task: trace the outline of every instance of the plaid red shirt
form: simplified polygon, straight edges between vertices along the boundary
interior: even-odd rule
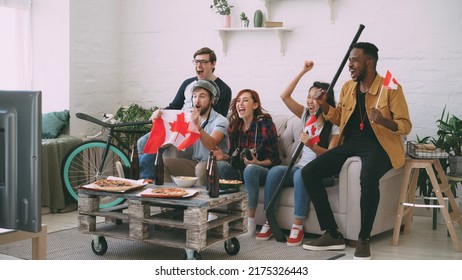
[[[231,143],[229,153],[231,156],[238,147],[240,152],[244,148],[253,149],[263,143],[262,147],[257,150],[257,159],[261,161],[267,159],[271,160],[271,166],[279,165],[281,162],[279,155],[277,130],[273,121],[269,118],[263,117],[264,118],[254,119],[246,132],[239,131],[236,135],[230,135],[230,141]],[[258,129],[256,137],[255,136],[256,129],[257,131]]]

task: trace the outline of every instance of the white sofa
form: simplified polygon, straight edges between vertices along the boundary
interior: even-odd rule
[[[361,165],[361,161],[359,157],[351,157],[344,164],[335,185],[327,189],[329,200],[337,223],[341,231],[347,240],[355,241],[357,239],[360,227],[360,186],[359,177]],[[371,236],[393,229],[397,210],[400,191],[400,186],[403,175],[404,167],[396,170],[392,169],[383,176],[380,181],[380,193],[381,197],[376,217]],[[288,165],[291,160],[298,141],[301,130],[301,124],[300,119],[294,116],[273,115],[274,121],[278,129],[279,141],[279,147],[283,164]],[[280,194],[278,205],[276,207],[276,215],[279,226],[283,229],[290,230],[293,220],[294,201],[293,194],[293,187],[283,188]],[[304,224],[304,228],[307,233],[322,234],[313,205],[310,202],[309,212]],[[261,185],[260,190],[259,200],[256,213],[256,221],[258,225],[262,225],[266,219],[263,203],[264,195],[264,187]]]

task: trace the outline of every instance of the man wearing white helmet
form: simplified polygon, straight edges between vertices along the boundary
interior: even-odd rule
[[[220,98],[220,91],[217,85],[211,80],[198,80],[192,90],[192,105],[193,110],[191,114],[191,121],[197,128],[200,134],[200,139],[193,144],[193,152],[191,158],[176,158],[170,157],[164,159],[165,174],[164,179],[167,182],[171,182],[171,176],[195,176],[199,178],[197,185],[201,186],[205,185],[205,167],[209,152],[218,147],[227,153],[229,140],[227,131],[229,124],[229,120],[214,110],[212,106],[218,102]],[[161,110],[159,116],[161,115]]]

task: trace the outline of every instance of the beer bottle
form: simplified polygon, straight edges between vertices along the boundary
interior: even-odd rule
[[[210,168],[212,160],[213,155],[213,151],[211,150],[209,153],[209,154],[206,166],[206,190],[209,190],[210,184]]]
[[[210,170],[209,174],[210,176],[209,180],[210,184],[208,191],[209,193],[209,197],[214,198],[219,197],[219,177],[216,156],[212,155],[212,160],[210,166]]]
[[[155,163],[155,185],[163,185],[164,183],[164,166],[163,157],[162,155],[164,151],[164,148],[159,148],[157,152]]]
[[[130,179],[137,180],[139,179],[139,161],[138,154],[137,145],[133,145],[132,148],[130,159]]]

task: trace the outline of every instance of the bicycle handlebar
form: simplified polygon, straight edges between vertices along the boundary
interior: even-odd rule
[[[152,121],[143,121],[135,122],[117,123],[113,123],[115,124],[105,122],[95,118],[91,116],[84,113],[76,113],[76,117],[80,119],[88,121],[99,125],[104,127],[111,128],[121,127],[137,125],[141,125],[152,124]]]

